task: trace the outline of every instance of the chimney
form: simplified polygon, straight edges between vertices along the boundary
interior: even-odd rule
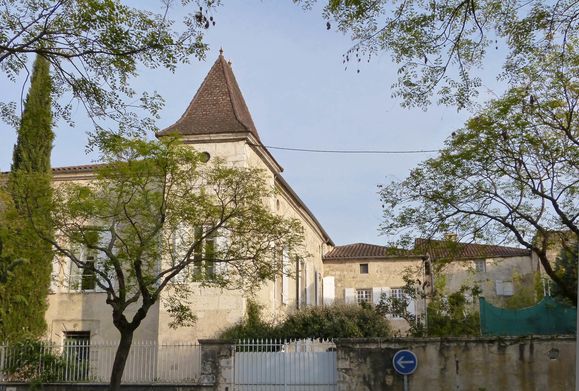
[[[457,234],[455,233],[448,232],[444,234],[444,239],[445,241],[449,241],[456,242],[457,240]]]

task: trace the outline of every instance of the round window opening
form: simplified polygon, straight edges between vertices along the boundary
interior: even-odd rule
[[[209,161],[211,156],[210,155],[208,152],[201,152],[200,155],[200,161],[204,163],[208,162]]]

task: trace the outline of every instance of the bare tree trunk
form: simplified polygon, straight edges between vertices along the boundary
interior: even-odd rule
[[[127,361],[131,346],[133,338],[134,330],[119,330],[121,334],[119,345],[116,352],[111,374],[109,390],[114,391],[120,391],[121,382],[124,371],[125,365]]]

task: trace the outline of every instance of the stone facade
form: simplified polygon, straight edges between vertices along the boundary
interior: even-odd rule
[[[398,350],[407,349],[416,354],[418,363],[415,373],[408,376],[408,390],[471,391],[566,391],[575,389],[575,338],[569,337],[535,338],[477,338],[358,340],[340,340],[336,342],[337,347],[338,391],[404,390],[404,377],[395,372],[392,362],[393,356]]]
[[[275,195],[265,201],[272,211],[285,217],[298,219],[302,224],[304,231],[304,257],[290,260],[289,266],[292,271],[297,271],[295,278],[279,277],[274,281],[265,282],[255,295],[255,300],[265,308],[265,315],[271,319],[278,319],[302,306],[321,304],[322,296],[322,255],[333,246],[332,241],[311,212],[281,176],[282,168],[261,143],[229,64],[220,56],[211,69],[206,79],[181,119],[164,131],[157,133],[158,138],[176,132],[180,133],[185,146],[207,154],[210,159],[221,159],[228,166],[260,168],[266,176],[267,183],[275,191]],[[246,311],[246,299],[240,291],[231,291],[214,288],[202,288],[199,283],[191,283],[190,307],[198,319],[192,327],[181,327],[175,330],[169,327],[170,317],[162,298],[149,312],[146,319],[136,332],[135,340],[169,343],[214,338],[223,330],[241,320]],[[48,338],[60,344],[67,333],[90,335],[91,342],[114,341],[118,339],[118,333],[112,323],[110,307],[105,303],[106,295],[95,291],[83,291],[72,289],[68,281],[73,272],[70,262],[64,259],[55,260],[53,292],[49,297],[49,308],[46,314],[48,326]],[[91,181],[94,166],[56,168],[54,172],[55,184],[70,181]],[[162,295],[171,295],[170,287]]]

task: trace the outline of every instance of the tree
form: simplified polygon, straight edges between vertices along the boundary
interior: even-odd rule
[[[387,337],[391,335],[391,328],[388,320],[375,311],[370,305],[364,304],[362,305],[338,305],[307,308],[290,315],[276,329],[276,335],[281,338],[323,338],[327,339],[336,338],[360,338]]]
[[[182,23],[177,26],[168,16],[173,1],[159,1],[160,11],[156,12],[129,6],[118,0],[4,0],[0,9],[0,70],[12,81],[22,72],[27,72],[28,55],[39,54],[49,61],[53,69],[55,97],[65,96],[79,100],[94,121],[104,117],[111,119],[121,130],[138,131],[150,128],[162,101],[158,95],[143,93],[138,104],[135,98],[136,93],[128,84],[129,79],[137,75],[139,67],[156,68],[162,66],[174,71],[176,64],[189,61],[192,56],[202,58],[206,48],[202,41],[204,30],[214,24],[213,18],[207,14],[213,5],[219,3],[212,0],[197,0],[198,10],[185,16]],[[15,123],[15,103],[1,102],[0,113],[5,120]],[[70,120],[72,104],[61,104],[55,99],[55,116]],[[141,119],[131,111],[135,105],[150,112],[152,116]],[[127,103],[123,97],[130,98],[131,103]]]
[[[54,136],[52,129],[51,100],[52,87],[48,62],[39,55],[35,61],[29,93],[26,99],[19,129],[17,142],[14,149],[12,169],[8,181],[8,191],[12,198],[14,209],[11,219],[26,220],[27,212],[23,205],[23,198],[27,198],[32,208],[36,224],[46,228],[50,218],[51,184],[51,171],[50,158]],[[11,277],[7,279],[3,300],[2,334],[4,338],[11,340],[26,337],[40,337],[46,329],[44,316],[47,306],[47,298],[49,289],[53,255],[49,244],[39,238],[31,231],[32,227],[24,221],[19,227],[12,223],[13,232],[5,238],[12,242],[11,258],[29,260],[11,272]],[[4,212],[8,213],[10,208],[7,204]]]
[[[106,293],[106,303],[111,306],[113,323],[120,333],[120,342],[116,353],[111,376],[111,389],[118,391],[134,333],[154,304],[163,298],[178,323],[194,321],[186,300],[191,293],[189,282],[197,281],[203,285],[247,291],[259,288],[264,281],[282,273],[284,269],[281,258],[276,256],[282,249],[295,256],[302,252],[302,227],[298,220],[284,218],[273,213],[266,201],[273,191],[260,170],[253,168],[236,168],[216,159],[202,164],[202,156],[171,138],[157,142],[104,134],[99,142],[103,158],[92,180],[86,183],[66,183],[58,186],[54,194],[53,222],[56,240],[39,228],[38,234],[53,245],[59,255],[73,263],[82,273],[80,284],[100,289]]]
[[[394,297],[383,294],[375,310],[384,316],[392,316],[406,320],[410,327],[408,333],[415,337],[433,337],[466,336],[480,335],[480,319],[479,314],[475,307],[477,299],[481,292],[480,287],[463,285],[456,292],[448,293],[445,289],[446,281],[444,277],[444,265],[437,265],[436,275],[440,275],[435,282],[435,289],[430,293],[425,291],[422,284],[415,279],[416,272],[410,269],[405,270],[403,277],[405,284],[402,289],[403,297]],[[425,314],[412,314],[407,309],[411,301],[415,302],[427,300],[428,302]]]
[[[566,44],[577,36],[579,5],[575,0],[559,0],[555,1],[537,0],[530,1],[518,0],[450,0],[446,1],[394,0],[327,0],[324,12],[328,28],[334,25],[341,31],[351,34],[354,45],[344,56],[344,62],[349,66],[359,66],[359,62],[380,51],[389,51],[393,60],[398,64],[398,80],[394,86],[394,95],[401,96],[405,106],[428,107],[433,96],[438,96],[438,102],[461,108],[468,107],[484,85],[477,71],[483,69],[485,57],[495,62],[499,56],[504,72],[500,75],[505,81],[516,82],[519,77],[519,70],[525,68],[529,62],[544,55],[560,54],[562,64],[570,59]],[[309,6],[317,0],[294,0]]]
[[[239,323],[227,329],[221,334],[220,338],[233,340],[242,339],[262,339],[266,338],[283,340],[317,338],[327,339],[340,338],[363,338],[386,337],[391,336],[391,328],[388,320],[368,304],[360,305],[349,305],[315,306],[302,309],[289,315],[277,324],[263,320],[261,316],[261,307],[254,302],[249,301],[246,317]]]
[[[577,196],[579,189],[579,125],[578,117],[579,87],[576,77],[579,73],[579,64],[574,46],[569,43],[567,53],[571,59],[565,68],[561,66],[559,55],[545,55],[541,62],[533,62],[521,72],[520,78],[527,82],[509,90],[503,97],[492,101],[447,141],[439,156],[425,161],[412,171],[406,180],[385,185],[380,192],[384,205],[383,233],[397,233],[407,237],[410,230],[430,238],[444,232],[457,232],[467,240],[496,243],[503,242],[518,243],[536,254],[546,272],[560,288],[564,296],[577,303],[576,290],[553,271],[547,252],[554,235],[579,239],[579,205]],[[570,38],[576,44],[577,38]]]
[[[555,272],[563,281],[565,285],[577,290],[577,285],[579,254],[579,246],[578,242],[573,242],[569,243],[564,243],[558,256],[555,262]],[[566,299],[566,297],[558,286],[555,286],[552,293],[553,297],[558,297],[562,299]]]

